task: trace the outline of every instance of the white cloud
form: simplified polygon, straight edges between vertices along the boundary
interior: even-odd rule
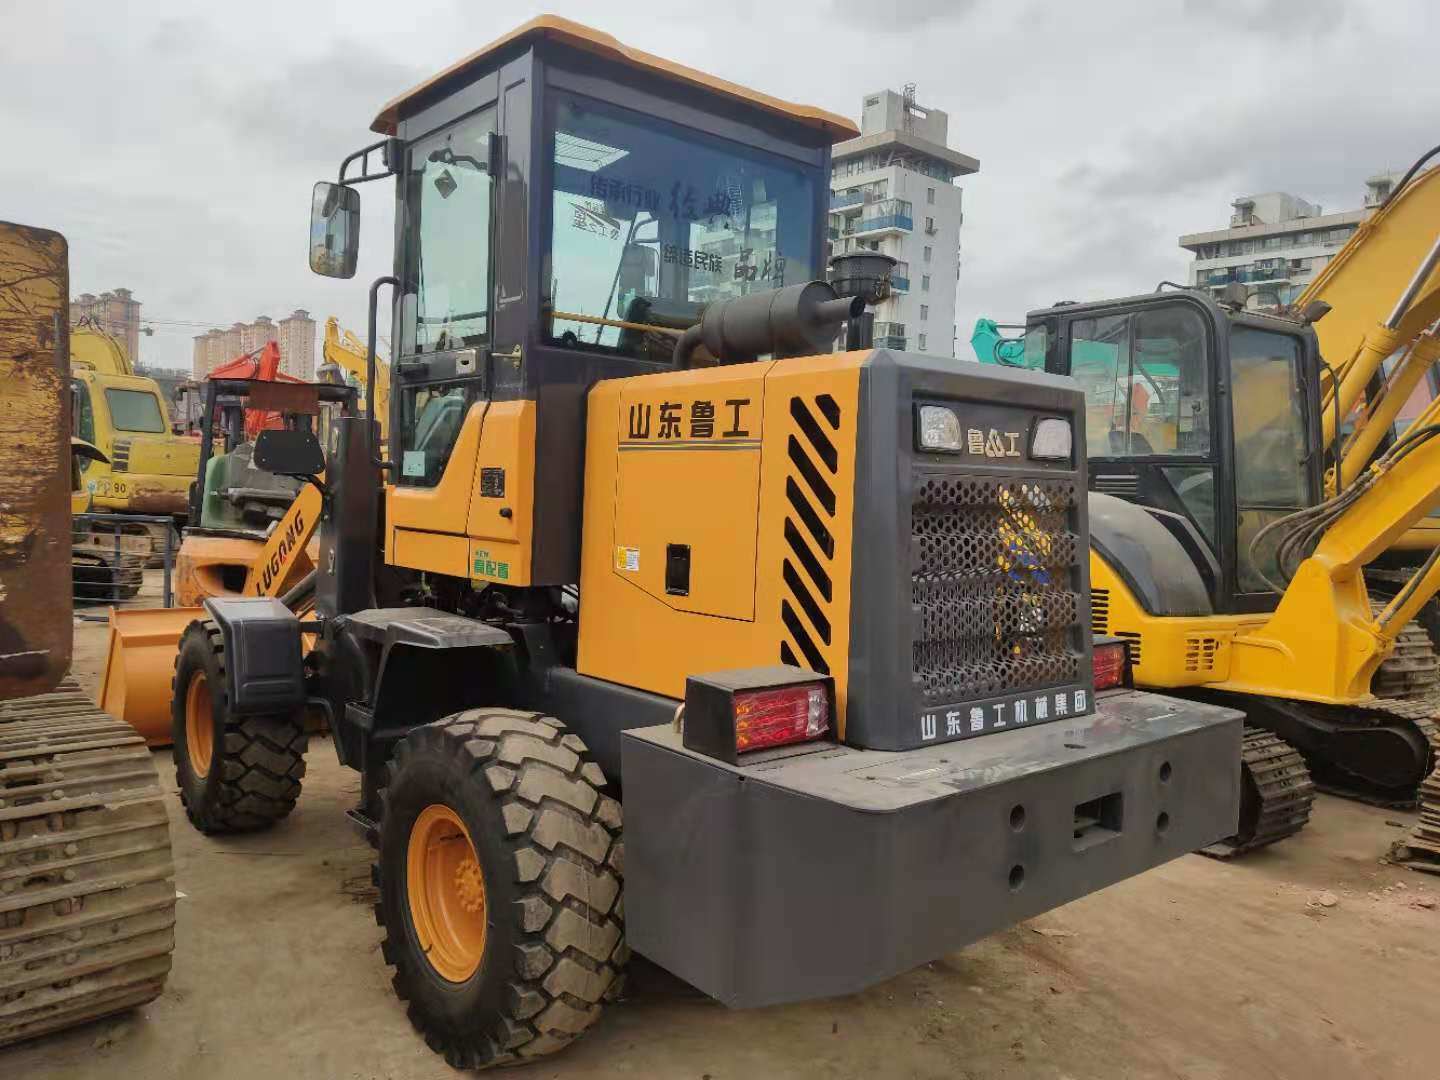
[[[1223,224],[1237,194],[1282,188],[1337,209],[1359,204],[1365,176],[1382,167],[1402,168],[1440,138],[1432,51],[1440,16],[1421,0],[1390,0],[1379,19],[1359,0],[1295,4],[1272,0],[1157,0],[1153,3],[915,2],[872,6],[839,0],[779,5],[677,1],[658,11],[564,2],[549,6],[640,48],[776,95],[856,116],[864,92],[916,82],[922,103],[949,111],[951,146],[982,159],[982,172],[966,180],[958,337],[962,345],[977,314],[1011,320],[1058,299],[1143,291],[1186,270],[1177,235]],[[390,198],[384,183],[365,188],[365,252],[355,281],[332,282],[309,274],[304,262],[309,185],[332,174],[342,155],[370,140],[369,121],[388,98],[541,10],[534,4],[504,9],[452,0],[415,0],[404,7],[354,0],[339,9],[277,0],[222,6],[163,0],[118,5],[56,0],[0,13],[0,216],[62,229],[70,238],[75,292],[132,287],[151,317],[221,323],[303,307],[363,330],[365,282],[389,269]],[[152,361],[188,366],[192,328],[167,326],[142,346]]]

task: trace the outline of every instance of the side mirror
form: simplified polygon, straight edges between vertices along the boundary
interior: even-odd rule
[[[325,470],[325,461],[322,447],[315,433],[309,430],[266,429],[260,432],[255,441],[252,460],[255,467],[278,475],[307,478],[313,477]]]
[[[309,265],[312,271],[323,276],[346,279],[353,277],[356,271],[358,258],[360,213],[360,194],[355,188],[322,181],[315,184],[312,194]]]

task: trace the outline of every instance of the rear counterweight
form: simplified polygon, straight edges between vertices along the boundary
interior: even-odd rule
[[[828,745],[765,762],[732,766],[686,751],[670,726],[634,730],[623,735],[627,914],[631,947],[732,1007],[751,1007],[855,992],[1014,924],[1163,863],[1235,831],[1242,714],[1125,690],[1102,696],[1092,716],[897,754]]]

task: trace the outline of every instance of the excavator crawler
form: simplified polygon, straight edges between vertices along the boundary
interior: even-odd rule
[[[166,807],[149,751],[133,729],[99,711],[67,674],[71,654],[70,531],[72,476],[79,482],[69,434],[68,252],[59,233],[0,222],[0,406],[10,426],[0,448],[0,785],[0,1046],[145,1004],[160,995],[170,968],[176,896]]]

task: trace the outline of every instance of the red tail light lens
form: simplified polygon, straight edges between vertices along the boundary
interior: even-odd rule
[[[1122,640],[1103,644],[1097,643],[1093,646],[1092,659],[1094,689],[1098,691],[1123,685],[1125,680],[1125,672],[1127,657],[1126,645]]]
[[[800,686],[738,692],[733,695],[736,752],[740,752],[801,742],[820,736],[829,730],[828,696],[824,686]]]

